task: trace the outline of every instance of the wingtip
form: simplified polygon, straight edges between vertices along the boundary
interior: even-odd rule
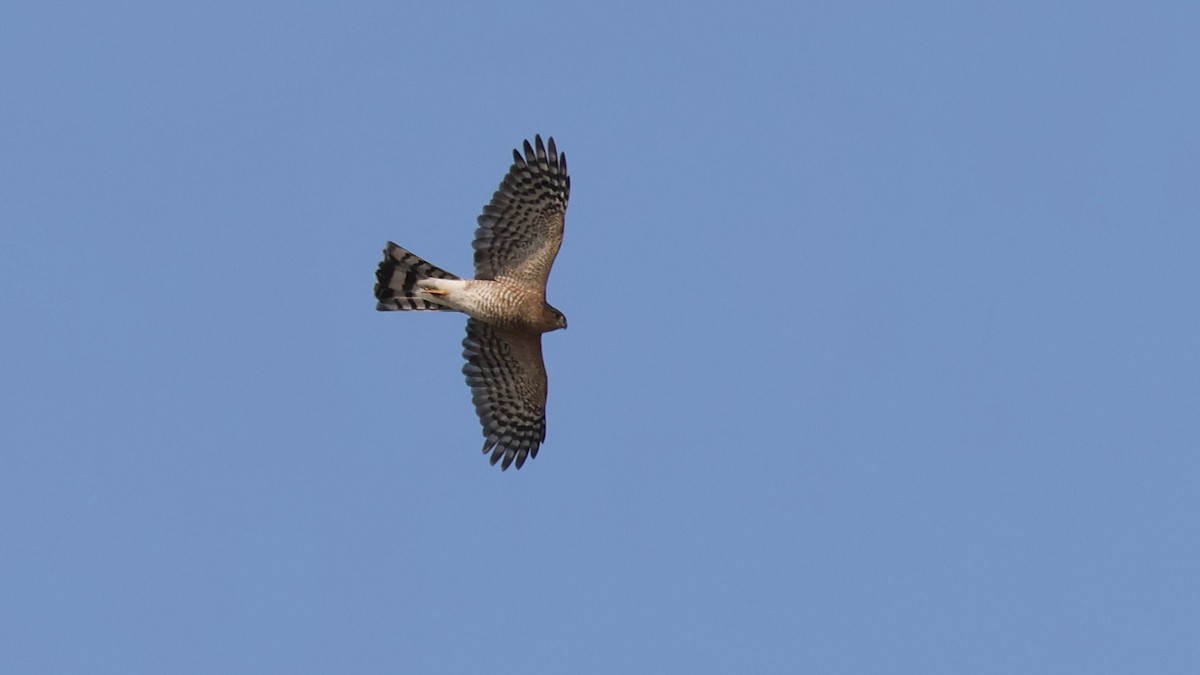
[[[558,172],[566,175],[566,154],[559,152],[553,136],[546,136],[544,142],[541,134],[535,134],[532,144],[529,140],[524,140],[521,148],[513,148],[514,165],[521,167],[544,165],[557,166]]]
[[[489,438],[483,443],[482,453],[486,455],[490,454],[488,460],[490,465],[494,466],[499,463],[502,472],[512,467],[516,470],[520,470],[528,459],[537,457],[537,448],[525,449],[514,449]]]

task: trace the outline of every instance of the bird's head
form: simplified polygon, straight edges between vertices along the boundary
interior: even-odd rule
[[[546,307],[553,317],[554,327],[552,330],[561,329],[567,329],[567,320],[564,314],[556,308],[547,304]]]

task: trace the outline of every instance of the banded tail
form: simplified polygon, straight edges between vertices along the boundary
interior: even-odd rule
[[[388,242],[383,259],[376,272],[377,281],[374,290],[377,301],[377,310],[382,311],[439,311],[456,311],[451,308],[431,302],[423,297],[416,281],[428,278],[456,280],[458,277],[426,261],[392,242]]]

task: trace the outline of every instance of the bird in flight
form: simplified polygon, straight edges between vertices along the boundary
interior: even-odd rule
[[[466,336],[463,341],[464,373],[484,433],[483,454],[490,454],[491,465],[500,462],[503,471],[514,464],[519,470],[528,458],[536,456],[546,434],[547,376],[542,355],[541,334],[567,327],[565,315],[545,301],[547,279],[562,241],[570,184],[565,154],[559,153],[552,137],[544,144],[539,134],[532,145],[525,140],[523,153],[513,150],[513,164],[477,220],[474,242],[474,279],[462,279],[426,261],[394,243],[388,242],[376,273],[375,295],[378,311],[454,311],[468,314]]]

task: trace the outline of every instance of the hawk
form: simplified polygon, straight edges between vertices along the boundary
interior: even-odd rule
[[[538,134],[532,146],[526,139],[523,153],[513,150],[514,163],[477,220],[474,242],[474,279],[461,279],[389,241],[376,274],[375,294],[379,311],[456,311],[469,315],[463,343],[464,372],[484,435],[483,453],[505,470],[514,463],[519,470],[530,456],[535,458],[546,434],[547,376],[542,355],[541,334],[568,327],[564,314],[545,301],[547,279],[561,243],[570,188],[566,155],[558,153],[553,137],[544,142]]]

